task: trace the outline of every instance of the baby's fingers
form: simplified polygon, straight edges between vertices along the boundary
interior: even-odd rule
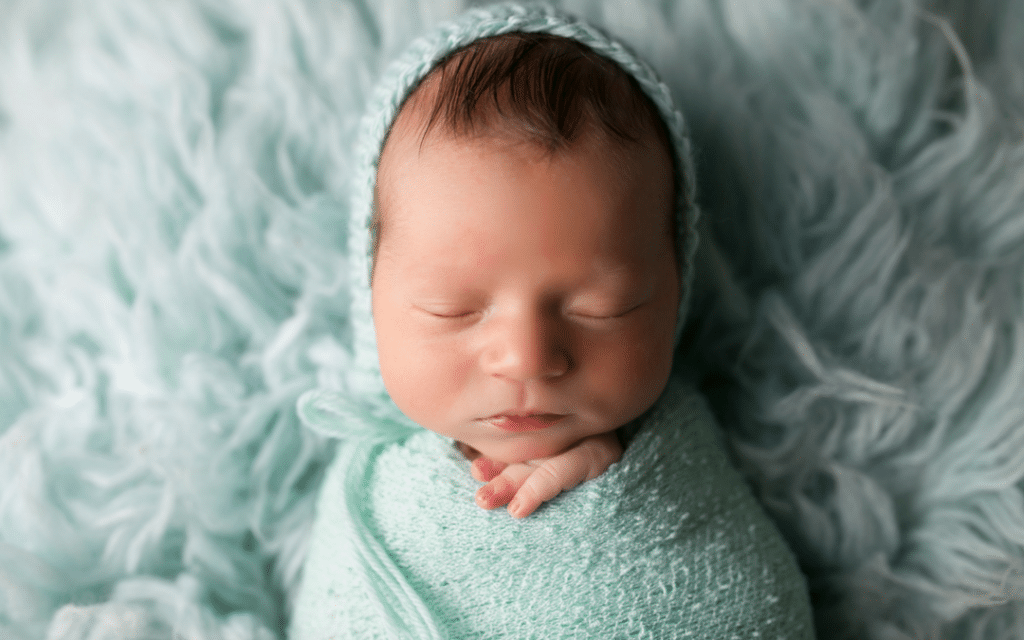
[[[482,508],[491,509],[505,505],[510,502],[522,486],[528,476],[533,472],[532,468],[522,464],[513,464],[505,467],[500,474],[478,490],[476,494],[476,504]]]
[[[531,474],[526,478],[510,503],[508,509],[511,516],[518,518],[523,518],[533,513],[542,503],[554,498],[564,489],[571,489],[585,480],[585,475],[574,472],[570,465],[559,464],[558,458],[552,458],[533,470]]]
[[[525,517],[534,511],[541,503],[551,500],[562,491],[571,489],[602,474],[613,463],[621,459],[622,449],[614,433],[590,437],[563,453],[547,459],[526,478],[509,507],[509,513],[516,517]]]
[[[484,456],[480,456],[473,460],[471,468],[471,474],[474,479],[481,482],[490,482],[507,468],[507,464],[493,460]]]

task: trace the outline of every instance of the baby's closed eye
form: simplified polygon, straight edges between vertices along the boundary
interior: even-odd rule
[[[437,310],[421,309],[431,316],[439,318],[455,319],[468,317],[476,313],[475,311],[453,310]]]
[[[603,310],[599,308],[597,309],[576,309],[569,312],[575,317],[593,320],[610,320],[622,318],[644,306],[645,303],[638,303],[633,305],[623,306],[623,305],[607,307]]]

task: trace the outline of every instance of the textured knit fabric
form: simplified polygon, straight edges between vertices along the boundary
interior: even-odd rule
[[[478,485],[451,439],[423,430],[401,443],[381,446],[368,469],[365,513],[407,584],[427,601],[429,618],[403,629],[390,628],[377,584],[365,574],[348,540],[357,533],[349,527],[345,467],[334,465],[323,485],[303,587],[294,616],[291,640],[411,637],[489,638],[712,639],[747,638],[796,639],[814,637],[803,579],[788,550],[720,449],[713,419],[700,396],[674,378],[621,460],[594,480],[556,498],[526,519],[515,521],[503,510],[483,511],[470,498]],[[352,444],[339,453],[339,460],[350,461]]]
[[[805,586],[788,550],[709,436],[715,428],[704,408],[687,393],[664,394],[647,422],[632,427],[657,432],[647,440],[661,445],[630,447],[628,460],[594,482],[552,502],[526,524],[514,522],[504,510],[485,513],[472,502],[477,483],[470,477],[468,461],[457,462],[453,445],[410,422],[388,398],[380,374],[370,307],[370,221],[377,164],[385,136],[405,97],[443,56],[479,38],[515,31],[542,32],[573,38],[613,60],[635,78],[665,120],[673,147],[679,196],[676,208],[681,288],[676,344],[686,315],[696,243],[693,166],[685,125],[666,87],[646,64],[593,27],[544,6],[505,4],[471,11],[416,42],[385,73],[363,120],[349,232],[349,256],[353,279],[351,320],[354,333],[354,361],[344,390],[319,388],[304,395],[298,403],[299,416],[308,427],[343,441],[325,484],[292,627],[296,640],[354,637],[572,637],[671,637],[684,634],[769,632],[778,637],[805,637],[811,629]],[[701,577],[684,580],[687,571]]]

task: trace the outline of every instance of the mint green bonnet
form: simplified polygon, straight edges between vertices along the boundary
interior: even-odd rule
[[[355,170],[347,238],[351,294],[352,361],[345,376],[346,390],[316,389],[304,395],[298,402],[299,413],[306,425],[324,434],[337,437],[361,436],[391,440],[417,428],[391,402],[381,379],[372,315],[370,281],[372,250],[371,223],[378,162],[387,133],[405,99],[444,57],[478,39],[514,32],[543,33],[574,39],[614,62],[633,77],[657,109],[666,126],[673,152],[676,193],[676,254],[679,260],[680,296],[674,343],[678,346],[688,309],[693,278],[693,260],[698,238],[696,228],[699,212],[694,200],[695,184],[691,145],[684,118],[676,108],[667,87],[651,68],[622,44],[592,26],[545,5],[504,3],[470,10],[416,41],[386,69],[369,101],[360,128],[360,136],[355,149]]]

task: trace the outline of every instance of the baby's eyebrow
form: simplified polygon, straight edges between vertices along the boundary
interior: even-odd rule
[[[600,279],[606,281],[610,281],[615,284],[621,284],[628,287],[636,285],[639,281],[644,280],[646,275],[642,266],[621,260],[603,262],[595,262],[594,268],[595,280]]]

